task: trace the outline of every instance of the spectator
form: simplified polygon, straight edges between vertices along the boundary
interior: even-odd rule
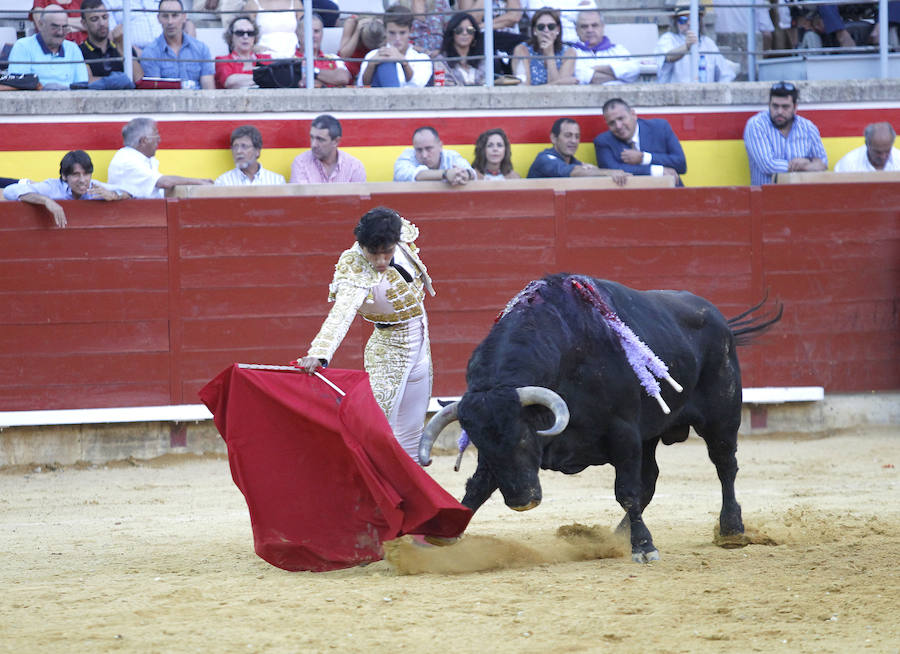
[[[734,6],[747,4],[747,0],[713,0],[715,19],[715,31],[717,43],[728,51],[747,52],[748,48],[747,35],[750,22],[750,12],[748,6]],[[770,15],[770,11],[758,6],[755,11],[757,34],[763,38],[756,43],[762,45],[762,50],[772,50],[775,26]],[[785,4],[779,2],[775,10],[780,29],[789,29],[791,25],[790,11]]]
[[[291,183],[333,183],[366,182],[366,171],[360,160],[338,149],[342,136],[342,128],[340,122],[331,115],[323,114],[312,120],[310,128],[310,150],[297,156],[291,166]]]
[[[598,166],[621,169],[634,175],[675,176],[679,187],[683,185],[679,175],[686,173],[687,167],[682,147],[668,122],[664,119],[638,120],[635,110],[621,98],[613,98],[604,103],[602,112],[609,131],[599,134],[594,140],[594,144]]]
[[[363,59],[367,53],[382,47],[385,41],[385,33],[384,24],[381,19],[373,16],[358,17],[354,14],[345,19],[338,54],[344,62],[351,75],[352,80],[357,80]]]
[[[854,48],[856,44],[852,36],[849,32],[838,10],[838,5],[818,5],[817,10],[823,21],[825,34],[831,36],[837,43],[839,47]]]
[[[68,31],[68,17],[59,5],[50,4],[44,9],[38,18],[38,32],[31,36],[18,39],[14,44],[9,55],[9,61],[22,63],[11,63],[8,67],[8,74],[35,74],[45,90],[69,89],[71,84],[88,82],[88,73],[81,50],[74,42],[65,40],[65,36]]]
[[[408,9],[400,5],[393,5],[388,8],[383,16],[387,41],[386,45],[370,52],[366,56],[357,79],[357,86],[388,87],[425,87],[432,76],[432,65],[428,55],[419,52],[410,46],[410,30],[413,20],[413,15]]]
[[[703,19],[703,8],[700,6],[699,36],[690,29],[690,7],[680,6],[675,9],[671,30],[660,37],[654,51],[658,55],[657,60],[657,83],[683,83],[693,81],[692,60],[689,54],[692,47],[697,43],[699,54],[699,67],[698,82],[732,82],[736,76],[734,68],[720,53],[715,43],[707,36],[702,33]]]
[[[817,171],[827,170],[827,156],[817,127],[810,121],[797,115],[798,91],[792,83],[781,81],[773,85],[770,90],[768,108],[751,117],[746,124],[743,136],[748,158],[752,185],[760,185],[773,182],[773,175],[778,172]]]
[[[580,84],[615,84],[636,82],[640,75],[640,62],[631,57],[631,53],[622,45],[613,44],[604,34],[605,24],[601,13],[596,10],[585,10],[578,13],[576,27],[578,39],[573,45],[578,57],[575,63],[575,76]]]
[[[259,32],[257,27],[247,15],[239,15],[232,18],[228,26],[223,33],[223,37],[229,49],[229,55],[216,56],[215,71],[216,88],[223,89],[246,88],[254,85],[252,72],[256,62],[268,61],[272,58],[267,54],[255,52],[254,47],[258,40]]]
[[[510,58],[516,46],[526,40],[525,36],[520,34],[519,23],[523,15],[521,0],[496,0],[492,3],[493,9],[493,34],[494,54],[500,56],[495,61],[495,72],[505,74],[512,74],[512,69],[509,64]],[[476,20],[478,29],[483,32],[484,27],[483,16],[484,0],[460,0],[458,5],[461,10],[469,12]]]
[[[157,17],[159,5],[159,0],[106,0],[106,4],[112,13],[115,24],[112,30],[111,39],[121,49],[123,41],[124,3],[128,1],[130,9],[130,16],[129,35],[132,46],[140,51],[162,34],[162,27]]]
[[[124,74],[124,61],[99,61],[106,59],[122,58],[121,52],[109,41],[109,13],[102,0],[84,0],[82,4],[82,21],[87,37],[81,44],[80,48],[88,68],[90,88],[101,89],[133,89],[135,83],[143,77],[143,71],[136,57],[132,58],[132,77],[134,82]]]
[[[548,6],[557,11],[560,20],[562,41],[566,44],[571,44],[577,41],[576,20],[579,11],[598,8],[595,0],[525,0],[527,14],[533,17],[534,12]]]
[[[476,178],[476,174],[468,162],[457,152],[444,149],[436,128],[424,126],[417,129],[413,135],[413,147],[405,150],[396,161],[394,167],[394,181],[443,181],[452,186],[461,186]]]
[[[315,53],[314,72],[315,80],[314,87],[340,87],[348,85],[351,80],[351,75],[343,61],[332,55],[326,55],[321,49],[324,25],[322,19],[318,14],[314,13],[312,19],[313,52]],[[298,37],[299,45],[295,55],[302,63],[304,55],[303,22],[298,25]],[[302,76],[297,86],[303,89],[306,85],[306,80]],[[305,75],[305,67],[301,70]]]
[[[544,150],[538,155],[528,171],[527,178],[581,177],[610,176],[617,185],[622,186],[626,184],[628,174],[618,169],[602,169],[588,163],[581,162],[574,156],[580,144],[580,126],[574,119],[564,117],[556,120],[551,129],[550,139],[552,147]]]
[[[159,172],[159,162],[154,156],[160,144],[160,136],[156,122],[150,118],[140,117],[132,120],[123,127],[122,132],[124,147],[118,150],[110,162],[108,173],[109,184],[125,190],[134,198],[162,198],[164,189],[170,189],[178,185],[211,185],[213,180],[166,175]]]
[[[55,200],[104,200],[108,201],[121,200],[130,197],[128,193],[96,181],[92,181],[93,164],[88,154],[81,150],[69,151],[62,159],[60,165],[60,177],[35,183],[25,179],[4,188],[3,197],[7,200],[13,201],[18,200],[45,207],[52,216],[57,227],[64,228],[68,224],[65,212]]]
[[[65,38],[79,45],[84,41],[87,35],[83,30],[81,19],[81,0],[34,0],[31,17],[37,29],[37,21],[42,9],[52,4],[58,5],[68,12],[68,31]]]
[[[576,52],[571,48],[563,45],[561,36],[559,14],[556,10],[545,7],[535,12],[531,20],[531,29],[532,35],[529,41],[520,44],[514,48],[513,70],[518,78],[527,85],[561,84],[578,84],[574,74]]]
[[[900,170],[900,150],[893,147],[896,135],[895,131],[891,124],[886,122],[868,124],[864,131],[865,144],[849,152],[837,162],[833,171],[837,173],[887,171],[895,171]]]
[[[410,42],[417,51],[426,53],[429,57],[433,57],[438,53],[447,21],[453,10],[449,0],[401,0],[397,4],[411,10],[413,14],[413,20],[410,31]],[[390,0],[384,0],[386,4]]]
[[[472,166],[477,175],[477,179],[490,180],[519,179],[520,175],[513,169],[511,161],[511,148],[509,140],[503,129],[493,128],[481,133],[475,142],[475,156]]]
[[[220,186],[269,185],[285,184],[285,180],[283,176],[263,168],[258,160],[263,146],[262,135],[254,125],[243,125],[236,128],[232,133],[230,139],[232,156],[235,164],[234,168],[221,175],[215,180],[214,184]]]
[[[181,0],[161,0],[159,4],[158,19],[163,29],[163,33],[143,49],[141,63],[146,77],[182,79],[182,88],[194,89],[198,88],[215,89],[214,75],[215,70],[208,46],[184,32],[186,17]]]
[[[448,21],[440,51],[434,66],[436,71],[442,66],[445,73],[444,86],[479,86],[484,84],[484,51],[481,33],[477,30],[475,18],[465,12],[458,12]]]
[[[243,7],[258,26],[260,33],[258,44],[259,51],[264,52],[277,59],[292,57],[298,45],[297,29],[302,13],[302,3],[298,0],[247,0]]]

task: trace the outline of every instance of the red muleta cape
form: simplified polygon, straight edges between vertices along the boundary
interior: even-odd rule
[[[319,378],[297,371],[244,368],[234,363],[206,385],[199,393],[227,446],[232,478],[247,500],[257,555],[281,569],[320,571],[342,568],[382,559],[382,542],[410,533],[452,538],[463,533],[473,513],[454,499],[405,453],[394,437],[391,429],[371,390],[366,372],[330,369],[322,373],[347,394],[344,398]]]

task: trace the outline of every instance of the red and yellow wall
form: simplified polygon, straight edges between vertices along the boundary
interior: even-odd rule
[[[410,143],[414,128],[430,124],[440,132],[444,145],[472,160],[474,141],[480,132],[499,125],[510,135],[514,167],[524,177],[537,152],[548,146],[550,125],[559,115],[570,115],[580,122],[583,142],[577,156],[583,161],[595,163],[591,139],[606,128],[598,107],[597,112],[559,110],[519,111],[336,113],[343,126],[342,148],[363,161],[370,181],[391,181],[393,161]],[[162,139],[158,155],[164,173],[214,178],[232,167],[228,135],[238,124],[254,124],[262,131],[264,142],[262,165],[289,177],[292,158],[308,148],[308,126],[315,113],[255,114],[156,114]],[[94,161],[96,178],[105,182],[109,161],[121,144],[121,128],[132,116],[64,116],[48,118],[0,118],[0,176],[43,179],[57,175],[59,161],[66,150],[87,149]],[[724,186],[749,184],[749,171],[741,134],[747,119],[765,106],[653,108],[637,110],[641,118],[667,118],[681,142],[688,161],[687,186]],[[900,102],[841,105],[800,105],[799,113],[819,126],[831,166],[845,153],[863,143],[863,128],[871,122],[888,121],[900,127]]]

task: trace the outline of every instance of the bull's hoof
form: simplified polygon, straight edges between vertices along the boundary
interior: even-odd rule
[[[654,549],[647,552],[635,551],[632,552],[632,561],[638,563],[649,563],[660,560],[660,555],[658,550]]]
[[[526,505],[520,506],[510,506],[510,508],[516,511],[527,511],[537,507],[540,503],[540,500],[533,500]]]
[[[440,547],[452,545],[456,543],[460,540],[461,536],[449,538],[437,536],[427,535],[423,538],[429,544]]]

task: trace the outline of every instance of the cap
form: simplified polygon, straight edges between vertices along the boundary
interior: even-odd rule
[[[690,14],[690,5],[677,5],[674,10],[674,16],[686,15]],[[699,14],[703,14],[706,8],[701,4],[698,8]]]

